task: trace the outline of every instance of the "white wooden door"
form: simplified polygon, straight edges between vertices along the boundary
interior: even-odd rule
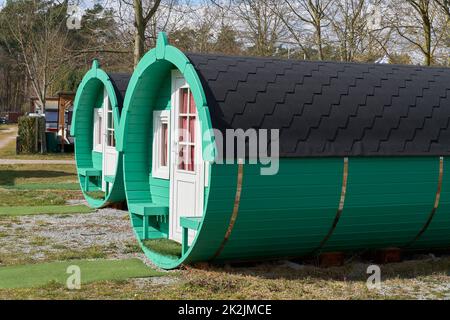
[[[204,182],[204,166],[202,158],[200,126],[194,100],[191,92],[184,79],[180,76],[175,76],[173,81],[172,92],[172,107],[173,111],[172,124],[172,155],[170,180],[171,190],[170,221],[169,235],[171,239],[181,242],[182,238],[182,231],[180,225],[180,217],[184,216],[193,217],[202,216],[203,212]],[[193,241],[194,231],[189,231],[189,242]]]
[[[105,176],[114,176],[116,173],[116,168],[118,156],[115,146],[116,144],[114,133],[115,131],[114,124],[114,120],[112,107],[108,97],[107,91],[105,89],[104,93],[103,110],[103,125],[104,131],[103,135],[104,139],[103,144],[103,152],[102,175],[102,190],[106,191],[106,187]]]

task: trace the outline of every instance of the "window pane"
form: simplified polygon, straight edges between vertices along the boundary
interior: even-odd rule
[[[181,90],[180,113],[187,113],[188,107],[187,109],[188,103],[188,89],[181,89],[180,92]]]
[[[46,122],[57,122],[58,116],[58,112],[56,111],[50,111],[46,110],[45,112],[45,116]]]
[[[108,129],[113,129],[114,127],[113,114],[112,112],[108,112],[107,114],[108,120]]]
[[[189,134],[190,142],[194,142],[195,140],[195,132],[196,122],[196,118],[191,116],[189,120]]]
[[[113,147],[115,146],[115,142],[114,131],[112,130],[108,130],[107,137],[107,145]]]
[[[102,116],[99,116],[98,118],[98,122],[97,139],[97,144],[102,144],[102,136],[103,132],[102,123]]]
[[[195,148],[194,146],[190,146],[189,149],[188,166],[187,170],[190,171],[194,171],[195,159]]]
[[[185,170],[186,170],[187,166],[187,158],[187,146],[181,145],[179,145],[178,162],[178,169]]]
[[[187,131],[188,129],[188,118],[185,116],[183,116],[179,118],[179,141],[188,141],[185,138],[188,133]]]
[[[188,111],[192,114],[195,114],[196,112],[196,107],[195,103],[194,98],[191,92],[190,93],[190,111]]]
[[[165,123],[163,123],[161,127],[161,151],[160,149],[161,157],[161,161],[160,165],[163,166],[167,166],[167,162],[168,146],[168,125]]]

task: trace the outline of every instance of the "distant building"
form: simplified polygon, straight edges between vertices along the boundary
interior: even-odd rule
[[[46,121],[46,132],[56,132],[59,139],[65,143],[61,143],[62,149],[65,144],[73,144],[73,140],[70,136],[70,130],[72,119],[73,107],[73,103],[75,95],[73,92],[57,92],[55,96],[46,98],[45,109],[42,105],[37,97],[30,97],[30,113],[44,114]]]

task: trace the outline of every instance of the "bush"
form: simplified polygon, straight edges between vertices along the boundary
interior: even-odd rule
[[[17,151],[19,153],[31,153],[46,152],[45,127],[45,117],[41,117],[21,116],[18,121],[18,128]]]

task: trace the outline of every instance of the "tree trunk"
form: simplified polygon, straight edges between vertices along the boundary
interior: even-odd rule
[[[145,23],[144,19],[143,14],[142,0],[134,0],[135,24],[134,47],[134,67],[136,67],[144,53],[145,33]]]
[[[432,62],[432,52],[431,48],[432,36],[432,32],[431,23],[428,16],[426,15],[427,16],[423,16],[423,24],[425,43],[425,53],[424,51],[425,57],[425,65],[430,66],[431,66]]]
[[[316,26],[316,38],[318,49],[319,56],[319,60],[324,60],[323,46],[322,41],[322,36],[321,23],[320,20]]]

